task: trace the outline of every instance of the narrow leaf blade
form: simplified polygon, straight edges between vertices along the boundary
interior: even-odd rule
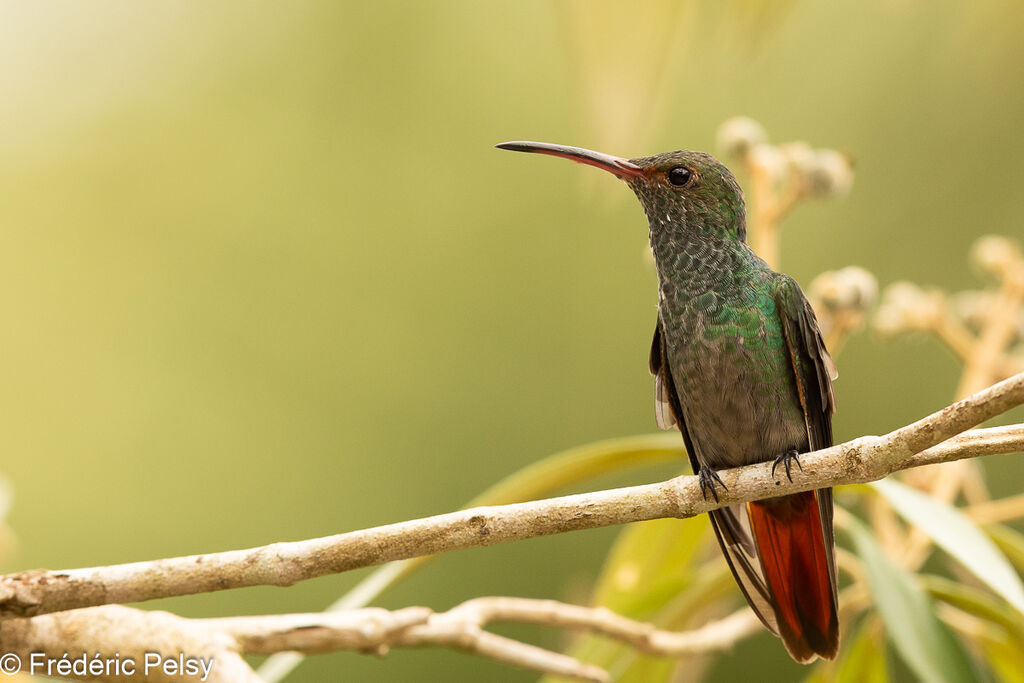
[[[921,680],[948,683],[968,683],[976,680],[971,664],[958,641],[935,614],[934,604],[907,572],[889,560],[863,524],[851,518],[847,527],[855,550],[863,562],[876,608],[898,653]]]
[[[889,679],[885,658],[885,648],[877,627],[877,621],[873,619],[865,619],[861,625],[853,642],[846,652],[839,664],[834,680],[838,683],[886,683]]]
[[[885,479],[872,483],[873,487],[882,494],[902,517],[929,535],[935,543],[964,566],[1024,615],[1024,585],[1005,556],[991,539],[968,517],[951,505],[939,501],[892,479]]]

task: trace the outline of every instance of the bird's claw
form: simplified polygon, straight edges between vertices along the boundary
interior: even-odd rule
[[[724,490],[728,490],[716,471],[706,466],[701,466],[698,472],[698,477],[701,493],[706,501],[708,489],[717,503],[719,499],[716,489],[719,484]]]
[[[781,464],[783,465],[788,479],[792,483],[791,468],[792,463],[795,462],[802,473],[802,465],[799,460],[799,452],[795,449],[791,449],[776,457],[772,466],[772,476],[774,479],[776,468]]]

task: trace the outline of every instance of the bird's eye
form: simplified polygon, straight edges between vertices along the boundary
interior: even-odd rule
[[[670,183],[675,186],[680,187],[684,186],[690,182],[694,174],[690,169],[684,166],[677,166],[670,169],[667,174],[667,177]]]

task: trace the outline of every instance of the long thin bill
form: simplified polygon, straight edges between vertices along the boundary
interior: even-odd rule
[[[609,172],[624,180],[642,175],[643,169],[626,159],[585,149],[570,146],[528,141],[513,141],[495,145],[500,149],[523,152],[545,154],[560,157],[584,164],[591,165]]]

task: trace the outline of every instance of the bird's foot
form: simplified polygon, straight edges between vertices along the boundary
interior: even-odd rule
[[[703,496],[706,501],[707,497],[707,492],[710,491],[715,501],[718,502],[718,495],[716,490],[716,486],[721,486],[724,490],[728,490],[726,486],[714,469],[706,466],[701,466],[698,472],[699,485]]]
[[[799,452],[795,449],[791,449],[776,457],[772,466],[772,475],[774,479],[776,468],[781,464],[783,465],[788,479],[792,483],[791,469],[792,463],[796,463],[801,472],[802,466],[799,460]]]

